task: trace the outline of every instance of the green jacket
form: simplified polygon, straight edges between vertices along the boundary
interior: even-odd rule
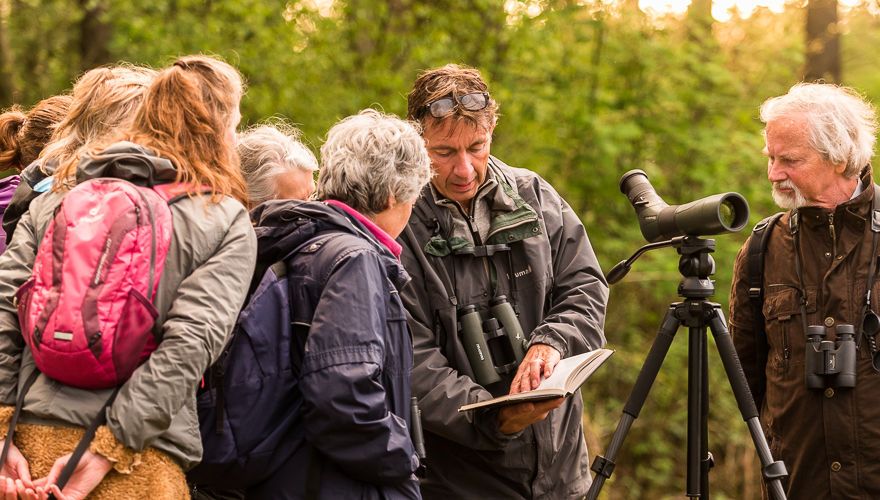
[[[548,418],[515,435],[502,435],[497,428],[497,412],[458,413],[459,406],[507,393],[513,373],[485,388],[475,382],[457,330],[457,306],[475,305],[485,312],[492,297],[505,294],[518,309],[520,323],[530,343],[550,344],[566,357],[604,346],[603,327],[608,288],[580,219],[548,183],[529,170],[512,168],[492,157],[487,178],[477,193],[468,218],[454,202],[441,199],[431,186],[426,187],[400,240],[404,247],[402,262],[414,280],[401,291],[414,335],[413,393],[419,398],[427,446],[428,472],[421,485],[424,498],[569,498],[582,496],[589,487],[588,458],[582,427],[583,403],[579,394],[568,399],[562,407],[551,412]],[[494,253],[491,257],[478,257],[467,251],[481,244],[508,244],[512,250]]]
[[[219,355],[234,324],[250,283],[256,255],[256,239],[246,209],[236,200],[227,197],[217,204],[208,203],[206,197],[197,196],[172,203],[173,236],[155,302],[163,336],[160,345],[123,386],[107,413],[107,426],[117,440],[137,452],[150,445],[168,454],[184,468],[189,468],[201,459],[202,450],[195,401],[195,391],[205,370]],[[24,346],[13,300],[16,290],[30,275],[37,247],[62,198],[59,194],[50,192],[36,198],[20,221],[8,248],[0,257],[0,405],[14,405],[18,390],[34,368],[30,350]],[[113,390],[86,390],[65,386],[41,374],[27,393],[22,416],[23,422],[57,425],[88,426]]]

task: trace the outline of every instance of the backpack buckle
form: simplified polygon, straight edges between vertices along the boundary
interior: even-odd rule
[[[762,294],[762,289],[760,288],[749,288],[748,290],[748,294],[750,298],[755,299],[760,299]]]

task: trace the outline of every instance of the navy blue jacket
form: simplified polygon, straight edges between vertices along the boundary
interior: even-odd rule
[[[394,499],[421,498],[414,473],[419,463],[410,436],[410,378],[413,360],[411,338],[398,289],[410,279],[396,258],[370,234],[364,226],[336,208],[322,203],[281,200],[264,203],[251,212],[258,238],[258,266],[286,260],[291,298],[291,319],[302,342],[294,342],[294,358],[301,358],[298,388],[303,399],[299,428],[303,430],[290,459],[265,483],[247,492],[247,498],[303,499],[311,457],[317,455],[321,498]]]

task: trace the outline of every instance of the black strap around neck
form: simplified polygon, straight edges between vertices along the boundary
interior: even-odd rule
[[[861,339],[864,335],[863,328],[863,318],[871,306],[871,292],[877,277],[877,254],[880,237],[880,197],[880,186],[874,184],[874,192],[872,198],[872,208],[870,214],[870,220],[872,239],[869,267],[866,283],[865,299],[861,311],[861,315],[855,320],[859,322],[856,338],[857,350],[860,346]],[[806,308],[806,294],[800,258],[800,250],[799,215],[796,211],[792,213],[789,225],[793,236],[795,268],[799,283],[801,298],[800,304],[803,327],[805,332],[807,331]],[[871,345],[876,346],[872,341]]]

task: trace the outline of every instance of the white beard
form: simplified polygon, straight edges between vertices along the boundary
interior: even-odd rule
[[[789,179],[785,181],[777,182],[773,183],[772,190],[772,196],[775,202],[780,208],[788,210],[796,209],[807,205],[807,201],[800,191]],[[791,190],[791,194],[784,194],[779,191],[780,188],[789,189]]]

